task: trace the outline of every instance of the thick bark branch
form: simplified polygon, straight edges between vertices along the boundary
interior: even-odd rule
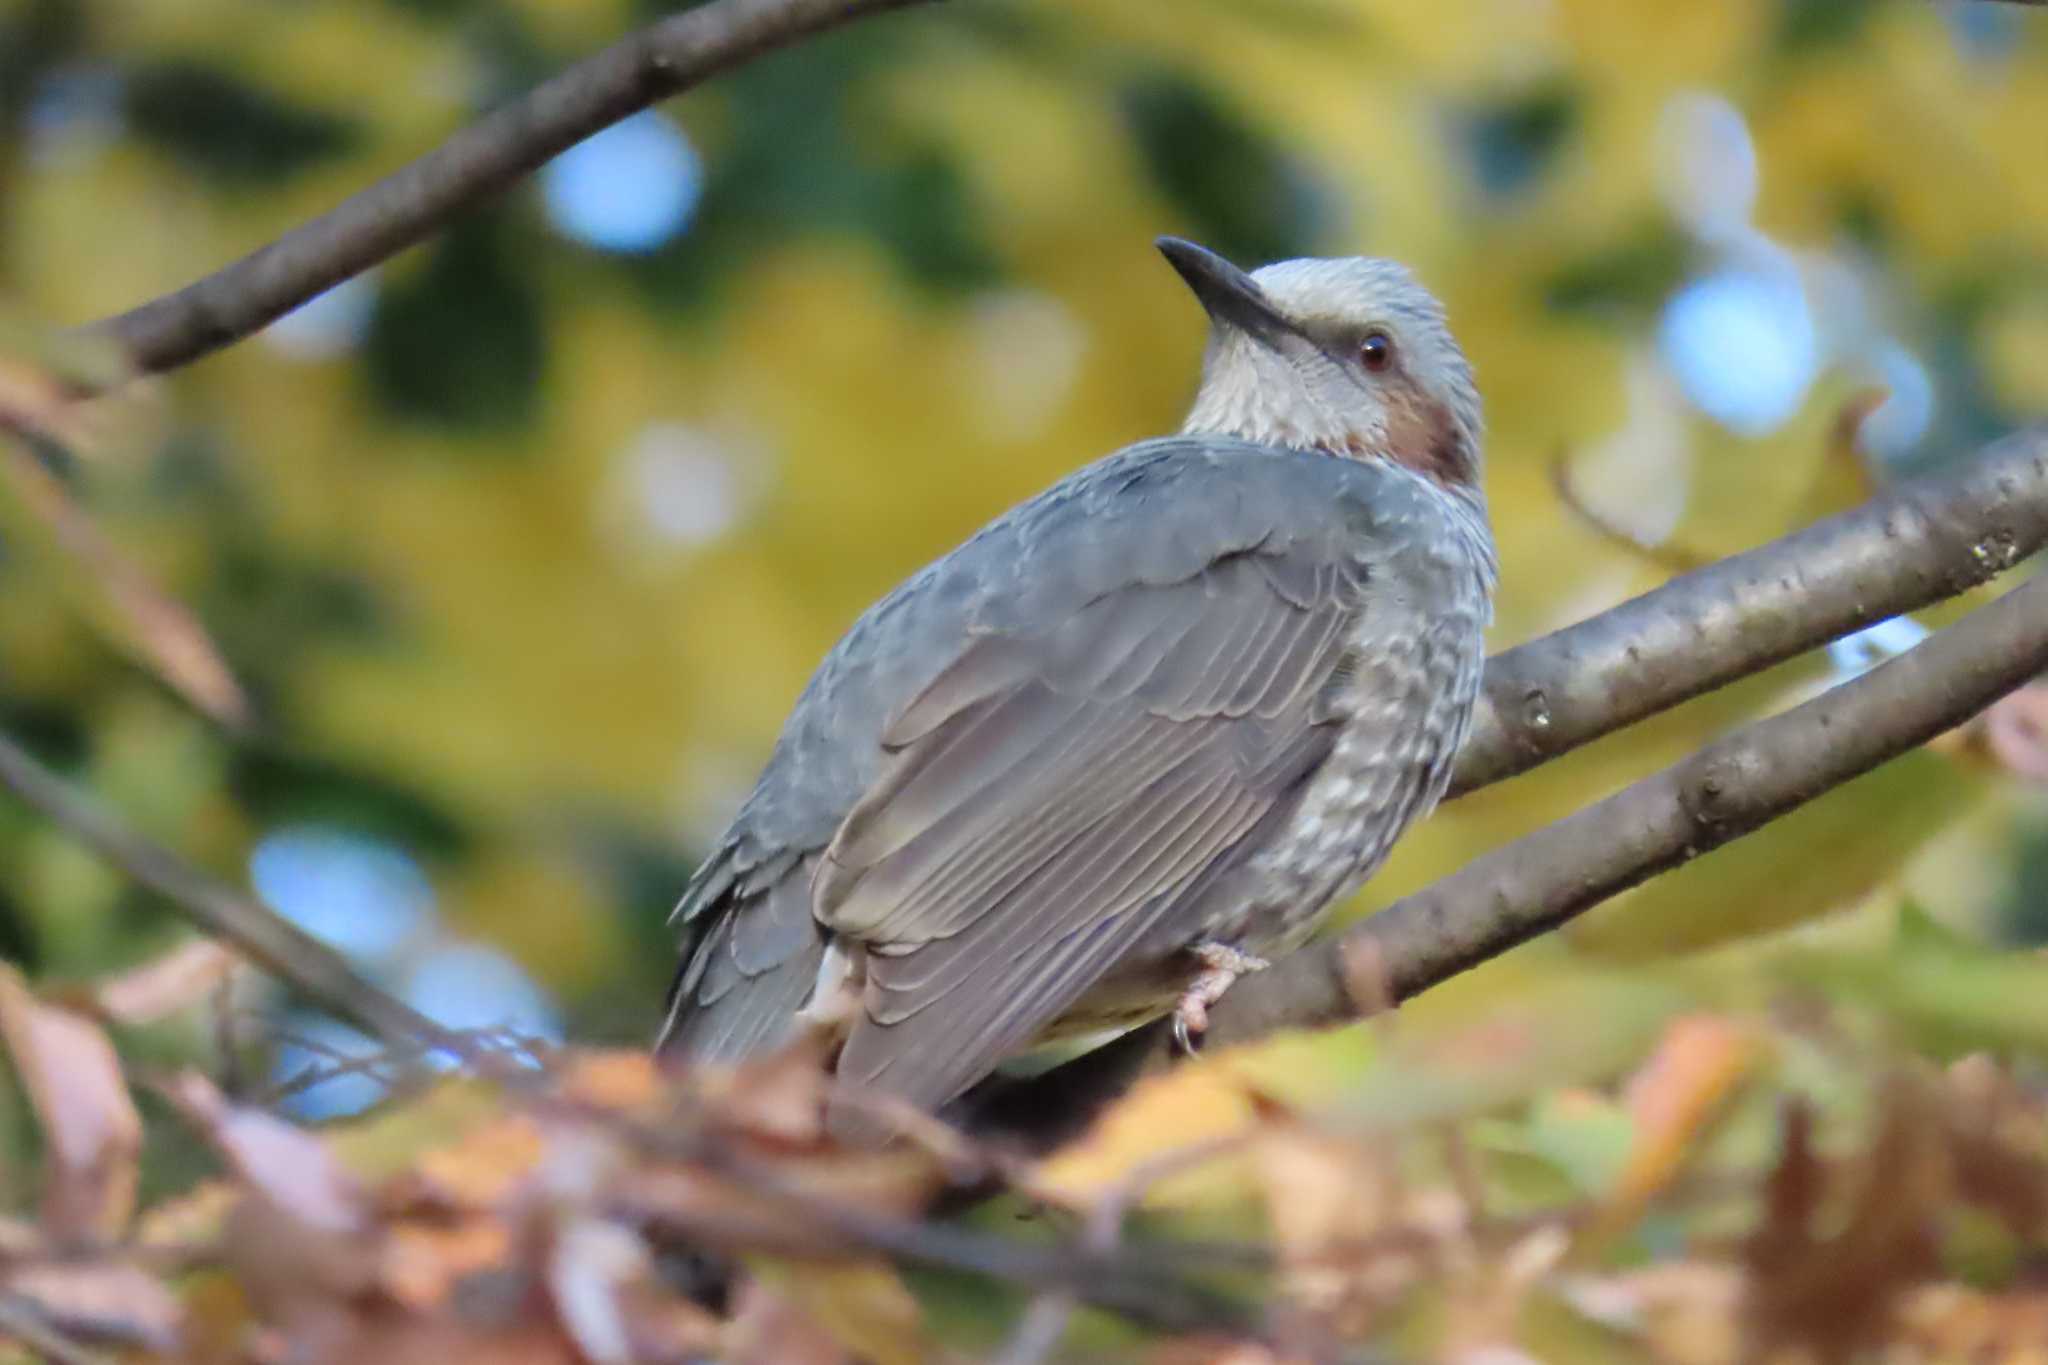
[[[2048,669],[2048,578],[2036,578],[1902,655],[1783,714],[1756,722],[1608,798],[1479,858],[1465,868],[1380,912],[1344,934],[1239,984],[1214,1012],[1214,1040],[1226,1044],[1283,1029],[1344,1021],[1376,1003],[1399,1001],[1550,929],[1623,890],[1751,831],[1969,719],[1995,700]]]
[[[499,1070],[496,1061],[462,1033],[447,1029],[363,978],[334,950],[256,902],[207,876],[159,845],[126,828],[75,792],[5,735],[0,735],[0,785],[135,881],[155,891],[200,930],[234,948],[255,963],[395,1048],[441,1050],[470,1063]]]
[[[501,190],[582,139],[637,111],[753,59],[854,19],[929,0],[718,0],[656,22],[558,75],[457,133],[441,146],[255,252],[187,287],[82,330],[117,342],[137,369],[148,374],[177,368],[246,337],[312,297],[424,239],[460,211]]]
[[[1688,858],[1752,830],[1968,718],[2048,665],[2048,581],[2024,587],[1869,674],[1782,715],[1755,724],[1611,798],[1494,852],[1356,926],[1237,984],[1214,1009],[1209,1040],[1218,1046],[1292,1028],[1334,1024],[1408,997],[1497,954]],[[1518,774],[1624,726],[1887,617],[1963,593],[2048,544],[2048,429],[2016,434],[1941,475],[1901,484],[1853,511],[1681,577],[1621,606],[1492,658],[1474,733],[1459,757],[1454,795]],[[967,1126],[1047,1148],[1076,1134],[1092,1114],[1170,1052],[1166,1028],[1154,1024],[1030,1081],[988,1081],[960,1103]]]
[[[1860,507],[1753,550],[1700,569],[1606,612],[1491,658],[1473,733],[1460,753],[1451,794],[1462,794],[1526,770],[1590,741],[1880,620],[1961,594],[2048,545],[2048,429],[2016,434],[1941,475],[1902,483]]]

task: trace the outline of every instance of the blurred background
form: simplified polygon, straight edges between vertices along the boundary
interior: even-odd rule
[[[1342,0],[963,0],[856,25],[606,130],[434,241],[316,299],[244,345],[91,409],[77,449],[13,462],[0,493],[0,725],[150,832],[346,950],[390,987],[446,1021],[587,1041],[647,1039],[674,956],[664,918],[693,862],[742,797],[808,671],[863,606],[1006,506],[1114,447],[1177,427],[1203,343],[1203,318],[1149,244],[1162,231],[1188,235],[1246,264],[1306,253],[1402,257],[1446,300],[1489,407],[1488,481],[1504,566],[1495,649],[1601,610],[1688,565],[1759,543],[2048,412],[2048,15],[2009,5],[1839,0],[1451,0],[1427,6]],[[0,0],[0,319],[18,329],[80,323],[186,284],[420,153],[473,116],[672,5],[617,0]],[[1639,1017],[1587,981],[1741,990],[1787,950],[1864,952],[1910,902],[1966,940],[2005,945],[2048,940],[2048,803],[2013,771],[2039,759],[2024,725],[1916,754],[1424,1002],[1456,1018],[1564,984],[1602,1037]],[[1354,907],[1358,913],[1911,642],[1930,621],[1895,622],[1444,810]],[[42,978],[94,977],[160,955],[187,934],[170,912],[13,804],[0,801],[0,952]],[[360,1040],[314,1014],[255,1021],[239,1045],[274,1076]],[[379,1093],[361,1076],[297,1094],[304,1115],[348,1112]],[[201,1019],[135,1041],[163,1056],[204,1055],[217,1044]],[[109,590],[115,556],[145,588]]]

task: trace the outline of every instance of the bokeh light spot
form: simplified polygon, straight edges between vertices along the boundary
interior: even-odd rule
[[[277,351],[297,360],[315,361],[336,358],[355,349],[367,333],[375,307],[377,286],[374,274],[366,274],[339,283],[274,321],[261,334],[263,340]]]
[[[599,249],[629,253],[653,251],[685,228],[701,194],[703,176],[700,158],[683,132],[657,112],[645,111],[608,128],[557,156],[543,171],[542,184],[547,216],[562,234]]]
[[[1782,425],[1797,411],[1818,368],[1818,347],[1815,325],[1796,273],[1788,268],[1729,268],[1711,273],[1686,285],[1667,303],[1659,335],[1665,360],[1692,404],[1742,436],[1762,436]]]
[[[445,1026],[456,1029],[510,1029],[522,1035],[559,1042],[561,1031],[552,1003],[517,963],[493,948],[474,943],[452,942],[437,945],[411,964],[401,994],[408,1003]]]
[[[397,956],[412,937],[427,928],[434,912],[434,893],[416,863],[406,853],[386,843],[354,832],[319,826],[290,826],[274,831],[259,842],[250,857],[250,878],[260,898],[279,914],[356,960],[375,963]]]

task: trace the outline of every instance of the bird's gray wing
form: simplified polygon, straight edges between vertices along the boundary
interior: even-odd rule
[[[661,1050],[710,1062],[732,1064],[785,1039],[812,989],[826,946],[824,931],[811,914],[810,884],[817,857],[784,856],[763,861],[751,860],[744,844],[731,840],[708,860],[684,894],[683,910],[701,931],[672,988]]]
[[[1111,737],[1167,765],[1152,780],[1191,797],[1226,800],[1197,780],[1235,773],[1240,796],[1267,802],[1284,738],[1317,743],[1297,711],[1251,718],[1204,711],[1256,641],[1251,631],[1312,615],[1319,624],[1364,571],[1346,556],[1367,553],[1395,579],[1402,546],[1429,525],[1409,480],[1367,462],[1271,451],[1220,438],[1177,437],[1142,443],[1088,467],[1007,513],[869,609],[827,657],[794,708],[756,789],[685,891],[676,915],[691,937],[670,1001],[662,1049],[675,1054],[731,1062],[782,1039],[809,992],[827,947],[826,929],[807,914],[819,857],[857,806],[870,834],[841,841],[850,862],[833,875],[846,923],[876,921],[877,946],[902,959],[881,974],[898,982],[939,965],[994,932],[983,927],[968,939],[919,927],[919,908],[892,915],[880,890],[922,865],[933,889],[943,871],[929,856],[943,842],[968,860],[999,793],[980,791],[963,760],[1004,733],[1018,738],[994,756],[1013,764],[997,821],[1068,814],[1059,792],[1068,785],[1114,804],[1129,794],[1094,785]],[[997,915],[984,898],[940,917],[1017,926],[1006,907],[1027,902],[1020,884]],[[899,858],[890,829],[930,832]],[[1061,767],[1030,736],[1069,741]],[[1131,935],[1136,920],[1122,915],[1101,932]],[[1100,944],[1089,962],[1112,960],[1116,945]],[[938,758],[955,741],[968,745],[949,763]],[[940,820],[955,799],[973,808]],[[1293,638],[1274,635],[1276,659]],[[863,1040],[855,1060],[881,1044]]]
[[[1335,738],[1326,703],[1364,597],[1364,567],[1319,541],[1275,536],[1222,554],[1174,582],[1139,580],[1100,595],[1061,619],[984,635],[888,721],[881,740],[888,759],[826,850],[814,888],[817,918],[868,949],[864,1006],[839,1061],[840,1075],[933,1107],[953,1097],[1059,1017],[1178,907],[1261,846],[1253,831],[1288,810]]]

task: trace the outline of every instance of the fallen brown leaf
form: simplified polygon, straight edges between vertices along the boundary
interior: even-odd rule
[[[0,441],[0,466],[18,497],[47,525],[59,546],[88,569],[113,613],[116,631],[153,671],[196,707],[223,723],[240,726],[249,722],[248,700],[216,646],[193,612],[158,586],[99,526],[56,477],[27,449],[14,442]]]
[[[1384,1143],[1321,1132],[1304,1122],[1274,1121],[1254,1144],[1255,1167],[1263,1189],[1273,1241],[1281,1262],[1281,1287],[1288,1298],[1347,1338],[1363,1337],[1385,1307],[1412,1286],[1430,1262],[1433,1237],[1408,1224],[1403,1192],[1392,1153]]]
[[[469,1216],[445,1222],[409,1221],[391,1227],[382,1242],[377,1277],[380,1287],[397,1302],[412,1311],[427,1312],[445,1307],[454,1288],[464,1277],[507,1265],[515,1247],[512,1226],[501,1217]]]
[[[2048,782],[2048,682],[2036,681],[1999,700],[1982,717],[1985,744],[1992,757],[2012,774],[2030,782]]]
[[[379,1248],[362,1193],[318,1138],[264,1112],[230,1105],[204,1076],[187,1070],[162,1087],[164,1094],[223,1157],[243,1195],[226,1218],[222,1239],[224,1256],[263,1317],[311,1334],[345,1330],[334,1323],[348,1316],[343,1303],[375,1285],[380,1268]]]
[[[244,962],[240,955],[213,939],[196,938],[146,963],[93,984],[89,995],[98,1012],[125,1025],[150,1024],[198,1005],[220,988]]]
[[[1625,1098],[1634,1130],[1626,1163],[1600,1212],[1581,1234],[1580,1253],[1592,1254],[1636,1221],[1652,1199],[1668,1186],[1731,1095],[1753,1066],[1758,1048],[1751,1032],[1742,1025],[1714,1015],[1687,1015],[1671,1019],[1654,1053],[1630,1080]]]
[[[827,1264],[818,1262],[761,1259],[749,1262],[761,1279],[827,1332],[854,1359],[877,1365],[919,1365],[940,1358],[940,1353],[924,1331],[922,1309],[893,1269],[884,1263]]]
[[[565,1219],[556,1230],[544,1275],[558,1322],[590,1365],[627,1365],[636,1358],[636,1348],[623,1297],[625,1287],[648,1276],[651,1258],[637,1234],[622,1225],[587,1216]]]
[[[137,1220],[132,1239],[135,1247],[152,1252],[170,1252],[219,1241],[228,1214],[242,1195],[236,1186],[227,1180],[209,1180],[182,1194],[145,1209]]]
[[[847,1365],[849,1354],[830,1334],[780,1294],[755,1280],[746,1280],[739,1288],[732,1317],[723,1332],[717,1358],[735,1365]]]
[[[263,1111],[228,1104],[211,1082],[196,1071],[181,1072],[166,1088],[167,1095],[217,1148],[247,1188],[311,1230],[330,1233],[357,1232],[366,1225],[362,1195],[352,1180],[317,1137]]]
[[[31,1302],[42,1317],[62,1333],[94,1341],[141,1347],[156,1351],[170,1351],[178,1345],[183,1312],[177,1300],[162,1283],[136,1266],[118,1260],[80,1260],[31,1263],[10,1268],[0,1279],[0,1289]]]
[[[1788,1106],[1784,1127],[1784,1152],[1766,1187],[1766,1217],[1744,1247],[1748,1287],[1743,1318],[1758,1351],[1802,1346],[1824,1360],[1842,1359],[1881,1336],[1897,1299],[1935,1269],[1934,1219],[1949,1198],[1952,1182],[1942,1116],[1927,1082],[1902,1072],[1887,1085],[1882,1100],[1879,1129],[1867,1154],[1832,1173],[1812,1150],[1811,1119],[1802,1104]],[[1837,1191],[1846,1197],[1847,1213],[1823,1218],[1825,1199]]]
[[[397,1181],[404,1202],[419,1200],[452,1209],[479,1211],[501,1208],[533,1180],[547,1148],[540,1128],[525,1115],[513,1115],[480,1125],[453,1144],[428,1150],[419,1157],[416,1166]]]
[[[45,1136],[47,1165],[42,1207],[44,1227],[59,1243],[107,1241],[120,1234],[134,1210],[143,1128],[113,1048],[99,1026],[79,1013],[36,1000],[17,971],[0,965],[0,1026]]]
[[[698,1079],[699,1094],[722,1126],[742,1131],[753,1138],[809,1147],[822,1141],[828,1078],[826,1044],[816,1031],[808,1031],[772,1055],[731,1069],[705,1070]]]
[[[643,1050],[611,1050],[569,1054],[556,1070],[558,1094],[568,1102],[610,1112],[631,1113],[646,1110],[664,1094],[661,1074],[651,1054]]]

